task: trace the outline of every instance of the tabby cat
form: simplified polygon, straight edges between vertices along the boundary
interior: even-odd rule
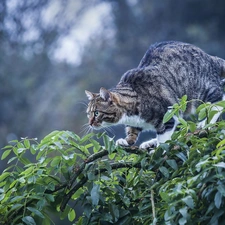
[[[126,146],[133,145],[136,141],[140,132],[146,130],[155,130],[157,135],[156,138],[141,144],[139,148],[146,148],[154,146],[164,142],[170,138],[178,123],[175,117],[164,124],[163,118],[169,107],[176,103],[185,95],[187,95],[187,100],[196,99],[213,103],[225,99],[223,88],[225,73],[225,60],[207,54],[199,48],[190,44],[173,41],[168,42],[163,42],[152,45],[145,54],[137,68],[129,70],[122,76],[120,81],[115,88],[108,90],[104,88],[100,88],[100,92],[96,94],[85,90],[87,96],[90,101],[88,105],[87,112],[90,126],[95,129],[99,129],[110,126],[120,124],[126,125],[126,138],[117,140],[116,144]],[[188,105],[184,117],[194,113],[200,101],[192,101]],[[219,113],[213,117],[214,122],[218,119]]]

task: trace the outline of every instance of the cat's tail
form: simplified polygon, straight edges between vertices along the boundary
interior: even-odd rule
[[[225,60],[221,58],[214,56],[213,58],[218,64],[219,62],[219,66],[221,67],[221,78],[223,78],[225,78]],[[225,83],[225,79],[224,79],[224,83]]]

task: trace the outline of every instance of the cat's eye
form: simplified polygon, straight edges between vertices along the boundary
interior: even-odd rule
[[[97,115],[98,117],[99,112],[96,110],[94,113],[95,118]]]

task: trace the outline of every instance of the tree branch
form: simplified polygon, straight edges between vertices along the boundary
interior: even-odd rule
[[[109,151],[107,150],[103,150],[90,156],[82,163],[80,167],[75,168],[75,173],[73,177],[70,182],[70,186],[71,190],[65,195],[60,207],[61,211],[65,211],[64,210],[67,204],[71,198],[74,193],[88,181],[87,175],[85,174],[83,178],[76,184],[72,187],[73,184],[76,180],[79,175],[84,171],[85,167],[85,165],[105,156],[109,154]],[[137,168],[141,168],[141,164],[140,163],[133,165],[133,163],[129,163],[125,162],[124,163],[118,162],[120,163],[111,163],[110,165],[112,170],[118,169],[121,168],[130,168],[134,167]],[[135,154],[142,154],[147,152],[147,150],[141,150],[137,148],[139,147],[126,147],[123,149],[127,152]],[[95,170],[94,174],[103,173],[107,171],[107,169],[105,168],[99,168]],[[88,170],[87,169],[86,173],[88,172]]]

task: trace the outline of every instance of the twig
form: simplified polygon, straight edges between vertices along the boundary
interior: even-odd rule
[[[67,180],[66,182],[61,185],[57,185],[54,190],[46,190],[45,193],[51,194],[61,190],[67,188],[70,190],[67,194],[65,194],[62,202],[60,208],[61,211],[64,211],[64,209],[74,193],[88,181],[86,174],[88,171],[87,167],[85,172],[84,177],[74,185],[76,181],[80,174],[84,172],[86,166],[94,161],[103,157],[109,154],[109,151],[105,149],[91,155],[86,159],[80,165],[75,167],[74,170],[75,174],[71,177],[70,181]],[[119,162],[121,163],[111,163],[110,165],[112,170],[122,168],[129,168],[133,167],[137,168],[141,168],[140,164],[133,165],[132,163],[126,163],[128,162],[123,163]],[[140,149],[137,147],[133,146],[131,147],[125,147],[123,148],[125,152],[136,154],[141,154],[146,153],[149,151]],[[94,173],[96,174],[105,172],[108,170],[105,168],[97,168]]]
[[[156,223],[155,220],[156,216],[155,209],[154,196],[154,192],[155,191],[151,190],[151,201],[152,209],[153,221],[153,225],[157,224]]]
[[[64,210],[67,204],[71,198],[74,193],[88,181],[88,180],[87,176],[85,176],[66,194],[61,204],[60,209],[61,211],[65,211]],[[139,163],[134,165],[131,163],[113,163],[112,162],[111,167],[112,170],[122,168],[130,168],[134,167],[137,168],[141,168],[141,164]],[[100,168],[102,169],[97,169],[95,170],[95,174],[102,173],[108,170],[105,168]]]
[[[88,178],[87,177],[83,177],[73,188],[73,189],[70,190],[68,194],[66,194],[60,206],[60,210],[63,212],[67,204],[71,198],[74,193],[88,181]]]

